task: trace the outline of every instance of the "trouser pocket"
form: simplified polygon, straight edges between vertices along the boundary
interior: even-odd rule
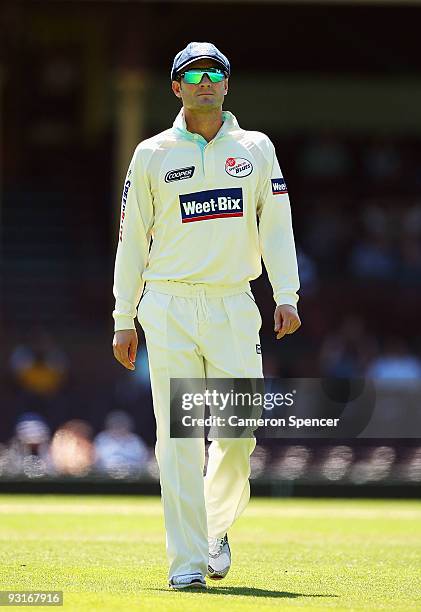
[[[140,299],[137,310],[137,317],[140,322],[140,314],[141,310],[144,305],[146,295],[152,291],[148,288],[145,288],[145,289]]]
[[[261,316],[260,311],[252,293],[248,291],[246,291],[245,294],[250,301],[252,302],[253,306],[254,309],[258,316],[260,323],[260,325],[259,328],[262,324],[262,320]]]

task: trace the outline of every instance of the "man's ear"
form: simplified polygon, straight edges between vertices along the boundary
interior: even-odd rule
[[[225,88],[224,95],[227,95],[229,87],[228,86],[228,78],[226,78],[225,81]]]
[[[180,90],[181,86],[180,82],[176,81],[172,81],[172,89],[175,95],[179,98],[181,98],[181,95]]]

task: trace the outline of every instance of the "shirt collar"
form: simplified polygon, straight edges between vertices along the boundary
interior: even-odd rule
[[[235,116],[229,111],[223,111],[222,113],[223,123],[220,129],[216,135],[215,139],[220,137],[225,134],[235,130],[239,129],[239,125],[237,120]],[[173,123],[173,129],[181,136],[186,139],[194,139],[195,135],[187,130],[185,118],[184,114],[184,110],[185,109],[181,108]]]

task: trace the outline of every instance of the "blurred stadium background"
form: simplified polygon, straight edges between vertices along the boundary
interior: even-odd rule
[[[158,475],[153,453],[155,435],[146,354],[141,340],[135,373],[125,371],[112,357],[112,280],[122,184],[130,157],[138,141],[171,126],[180,104],[170,91],[169,70],[174,54],[191,40],[210,40],[231,58],[233,72],[225,108],[234,112],[243,128],[265,131],[274,141],[290,192],[302,285],[299,307],[304,325],[297,334],[277,344],[272,333],[273,301],[266,276],[252,284],[263,317],[262,348],[266,375],[286,377],[368,376],[388,381],[421,380],[421,97],[419,25],[421,10],[417,2],[191,2],[59,2],[11,0],[0,3],[0,226],[1,230],[0,393],[0,490],[92,490],[158,491]],[[421,476],[421,439],[302,441],[264,440],[253,456],[252,484],[254,491],[278,494],[419,495]],[[390,417],[400,419],[396,409]]]

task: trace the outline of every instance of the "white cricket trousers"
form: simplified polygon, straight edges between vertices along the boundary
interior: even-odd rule
[[[207,472],[204,479],[205,443],[204,438],[170,438],[170,378],[263,378],[259,333],[262,320],[248,283],[237,286],[215,286],[174,281],[148,281],[138,308],[138,319],[145,333],[157,430],[155,452],[159,468],[166,533],[166,546],[169,563],[169,578],[198,571],[206,576],[208,564],[208,536],[222,537],[244,510],[250,498],[250,456],[256,445],[255,438],[230,438],[213,440],[209,446]]]

